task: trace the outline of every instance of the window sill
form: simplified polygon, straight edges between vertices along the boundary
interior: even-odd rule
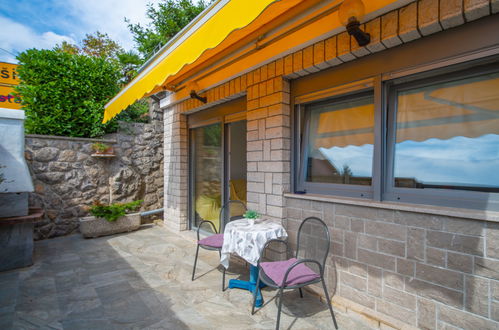
[[[430,214],[445,216],[488,221],[495,222],[499,222],[499,212],[474,210],[423,205],[405,203],[385,202],[353,198],[340,197],[312,194],[301,194],[285,193],[283,197],[306,200],[326,202],[351,205],[387,209],[410,212]]]

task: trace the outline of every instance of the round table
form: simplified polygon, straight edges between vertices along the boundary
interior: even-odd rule
[[[221,253],[221,264],[227,269],[229,265],[229,258],[231,253],[236,253],[250,264],[250,281],[245,281],[233,279],[229,281],[229,288],[238,288],[247,290],[253,293],[256,288],[256,283],[258,276],[258,268],[257,266],[261,251],[268,240],[280,238],[286,238],[287,234],[283,226],[278,222],[266,219],[263,219],[252,224],[246,219],[230,221],[225,227],[224,232],[224,241]],[[262,303],[260,291],[258,289],[255,306],[260,307]]]

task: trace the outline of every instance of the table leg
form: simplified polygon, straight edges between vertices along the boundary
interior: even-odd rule
[[[255,303],[255,307],[261,307],[263,303],[263,298],[261,294],[260,289],[266,286],[261,281],[258,289],[256,286],[258,275],[258,267],[254,266],[250,264],[250,281],[236,280],[238,279],[231,279],[229,282],[229,288],[237,288],[246,290],[252,293],[257,289],[257,298]]]

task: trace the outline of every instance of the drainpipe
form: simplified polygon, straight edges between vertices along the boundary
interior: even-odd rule
[[[157,209],[148,211],[141,212],[140,215],[141,217],[145,216],[149,216],[150,215],[162,213],[164,210],[164,208],[159,208],[161,209]]]

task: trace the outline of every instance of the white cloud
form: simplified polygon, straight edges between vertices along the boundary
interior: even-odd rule
[[[3,26],[0,30],[0,47],[9,52],[14,53],[20,52],[32,48],[36,48],[41,49],[52,48],[63,41],[74,43],[75,42],[71,37],[57,34],[51,31],[39,33],[27,26],[19,23],[7,18],[0,16],[0,26]],[[0,61],[11,62],[16,62],[15,57],[4,51],[0,51]]]
[[[84,39],[86,34],[91,34],[97,31],[108,34],[110,38],[116,41],[124,48],[128,50],[134,48],[133,38],[124,20],[126,16],[133,23],[146,24],[146,12],[147,4],[157,0],[88,0],[84,1],[78,0],[56,0],[49,6],[44,6],[37,11],[27,2],[22,6],[30,6],[25,12],[31,16],[36,14],[38,17],[33,17],[33,21],[37,23],[37,29],[33,28],[30,21],[20,22],[0,15],[0,47],[11,53],[18,53],[30,48],[36,48],[40,49],[53,48],[56,44],[66,41],[78,44]],[[15,57],[0,49],[0,61],[15,62]],[[46,32],[39,26],[46,26],[39,22],[50,20],[52,28],[46,27]],[[59,15],[62,11],[66,15]]]
[[[132,23],[140,23],[144,24],[146,21],[146,7],[147,3],[155,1],[145,0],[130,0],[126,1],[120,0],[88,0],[84,1],[78,0],[70,0],[66,2],[70,16],[78,17],[81,21],[82,25],[82,30],[78,31],[80,38],[84,38],[85,34],[92,33],[98,30],[103,33],[107,33],[110,37],[126,49],[131,49],[134,47],[133,38],[127,27],[127,23],[124,22],[125,17],[131,20]]]

